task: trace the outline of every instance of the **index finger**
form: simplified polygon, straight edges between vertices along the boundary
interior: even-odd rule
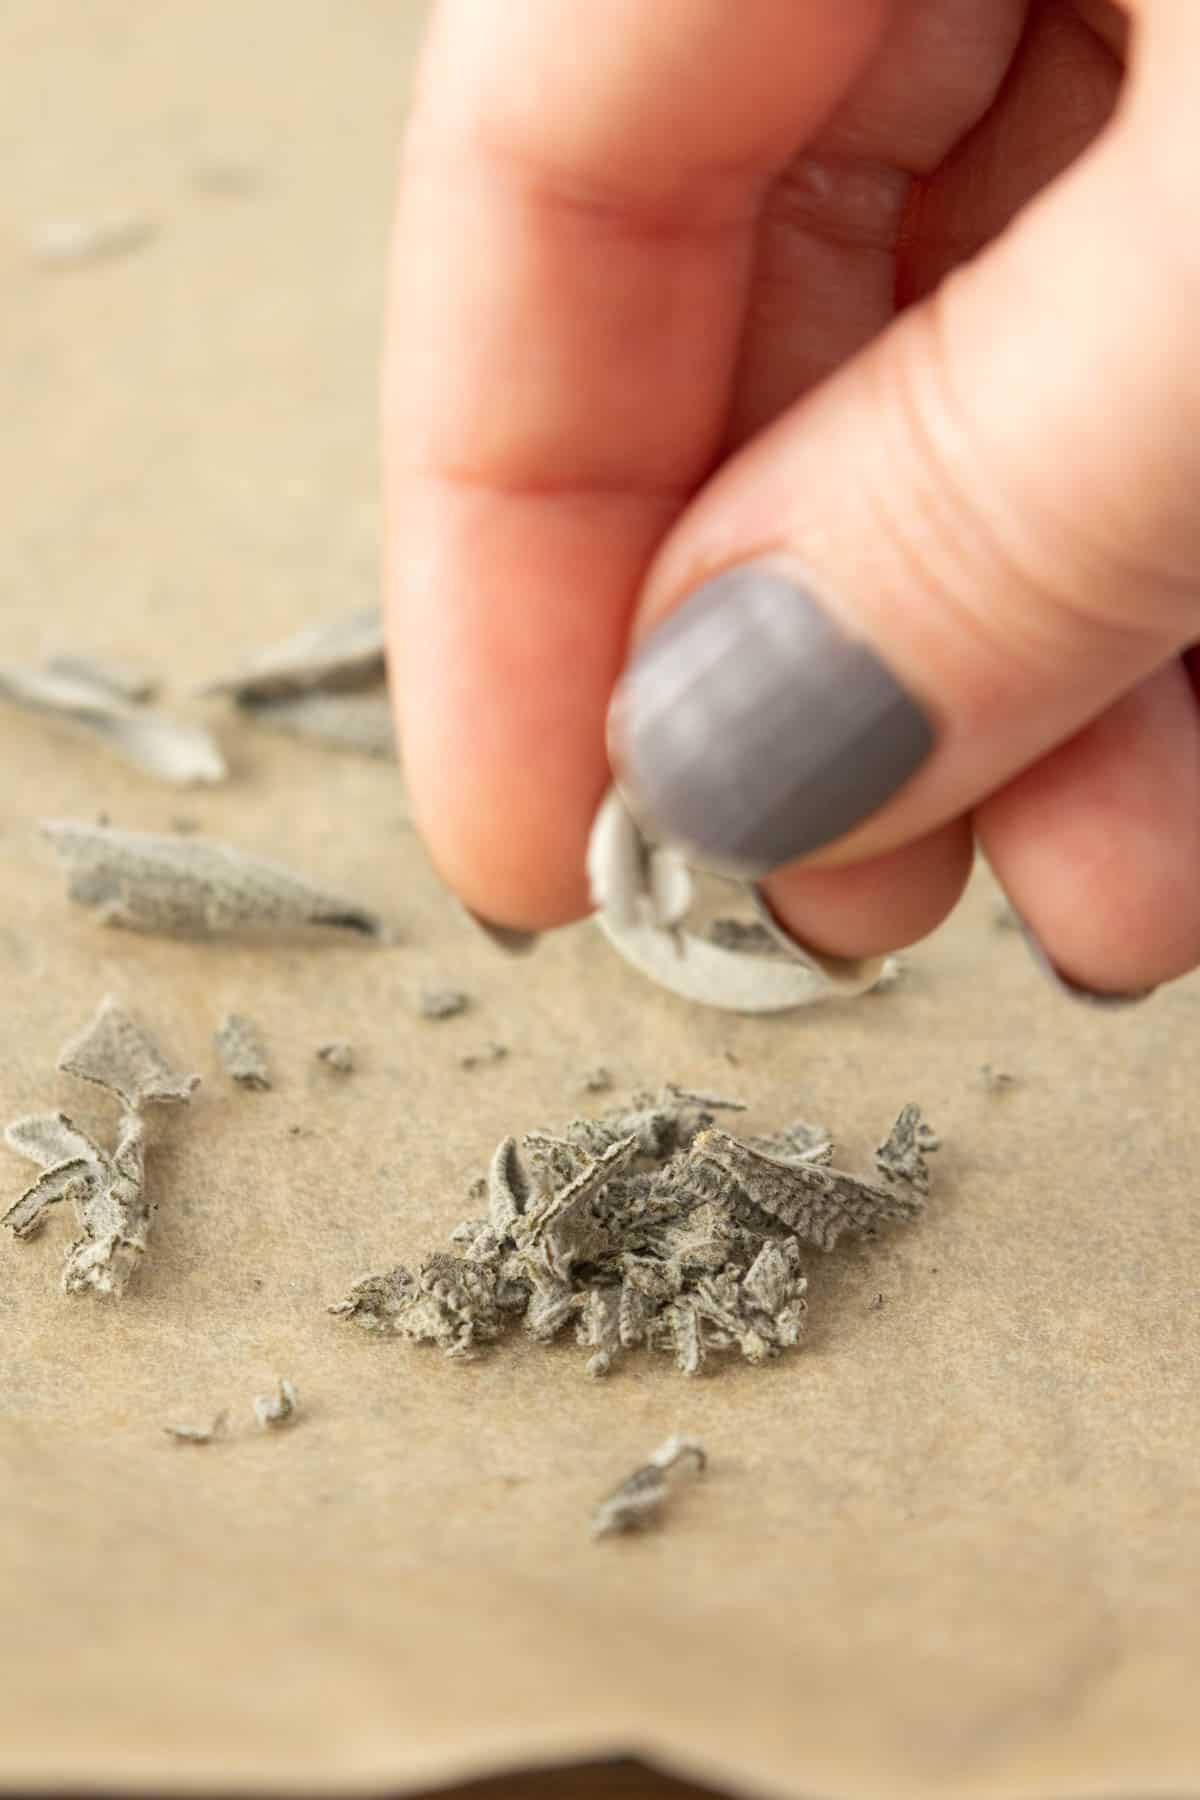
[[[773,176],[831,112],[879,39],[893,0],[805,0],[607,0],[599,7],[568,0],[444,0],[435,14],[405,147],[393,280],[385,414],[390,613],[395,687],[413,807],[442,875],[471,907],[500,923],[541,928],[583,912],[586,831],[607,778],[603,725],[640,580],[661,537],[717,457],[735,368],[761,196]]]

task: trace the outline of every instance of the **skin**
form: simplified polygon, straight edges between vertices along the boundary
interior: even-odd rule
[[[896,799],[842,843],[770,877],[775,912],[804,941],[845,956],[897,948],[931,930],[957,901],[977,836],[1005,889],[1061,971],[1085,987],[1118,993],[1163,982],[1200,962],[1200,725],[1187,648],[1200,634],[1200,365],[1198,357],[1200,9],[1195,0],[1147,0],[1126,10],[1095,0],[603,0],[444,0],[435,11],[403,154],[386,391],[389,608],[395,689],[413,806],[442,876],[470,906],[498,924],[544,929],[585,912],[584,844],[608,775],[605,717],[623,666],[640,638],[715,569],[764,553],[797,558],[847,629],[868,639],[937,723],[938,749]]]

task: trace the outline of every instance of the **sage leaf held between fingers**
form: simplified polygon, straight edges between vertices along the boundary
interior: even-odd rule
[[[597,812],[588,846],[587,873],[597,923],[622,956],[656,983],[685,999],[724,1010],[751,1013],[781,1012],[829,997],[852,997],[869,991],[884,970],[884,959],[845,960],[818,956],[793,943],[764,915],[752,949],[734,941],[727,927],[714,939],[686,929],[683,922],[693,899],[691,877],[677,850],[649,843],[615,788],[610,790]],[[763,938],[773,943],[776,954],[763,954]]]

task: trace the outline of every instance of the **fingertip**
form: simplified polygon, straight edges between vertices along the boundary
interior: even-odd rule
[[[835,957],[860,958],[902,949],[928,935],[949,915],[963,892],[973,866],[974,846],[969,820],[959,819],[914,842],[856,864],[825,867],[796,866],[776,873],[764,884],[774,915],[800,942]]]
[[[493,937],[536,934],[575,922],[591,910],[585,874],[586,835],[576,843],[568,843],[558,809],[551,819],[534,794],[490,810],[472,806],[470,795],[456,796],[452,781],[437,786],[433,807],[414,806],[414,820],[438,877],[460,905]],[[436,795],[443,795],[445,804],[438,806]]]
[[[1081,997],[1139,995],[1194,968],[1200,960],[1200,723],[1188,677],[1180,664],[1172,663],[1135,689],[1067,743],[984,802],[976,816],[981,845],[1034,946],[1036,958],[1056,981]]]

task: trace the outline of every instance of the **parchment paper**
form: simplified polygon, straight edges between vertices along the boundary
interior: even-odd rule
[[[1200,1786],[1197,1668],[1196,1036],[1200,986],[1189,980],[1128,1015],[1088,1014],[1048,991],[1015,936],[994,927],[986,880],[890,995],[766,1022],[706,1014],[651,990],[584,926],[514,964],[474,937],[445,900],[412,833],[394,769],[223,724],[235,783],[194,797],[162,790],[30,719],[1,711],[0,1098],[6,1115],[59,1103],[103,1129],[104,1107],[52,1072],[56,1051],[107,990],[133,1004],[173,1057],[207,1076],[191,1112],[165,1121],[150,1170],[163,1199],[150,1262],[124,1303],[110,1308],[57,1291],[64,1228],[0,1250],[1,1784],[8,1789],[392,1791],[507,1765],[632,1752],[750,1795],[1169,1796]],[[176,700],[286,629],[370,598],[375,577],[374,378],[388,191],[415,11],[398,0],[10,0],[4,11],[3,655],[29,662],[70,644],[150,663]],[[589,1384],[576,1349],[515,1344],[470,1367],[355,1332],[323,1311],[358,1274],[441,1243],[499,1136],[572,1116],[584,1071],[600,1060],[623,1089],[671,1078],[745,1093],[756,1129],[809,1113],[864,1158],[900,1103],[915,1097],[946,1135],[926,1222],[871,1248],[812,1262],[810,1343],[785,1361],[686,1383],[667,1365],[633,1360],[606,1384]],[[33,822],[105,810],[117,824],[163,828],[179,815],[357,894],[402,928],[397,948],[186,946],[107,932],[68,905]],[[592,1544],[591,1504],[673,1428],[705,1440],[712,1466],[646,1539]],[[26,255],[27,233],[48,217],[132,209],[159,220],[157,238],[125,259],[49,274]],[[258,1021],[277,1073],[272,1093],[238,1092],[216,1069],[210,1034],[230,1008]],[[250,1401],[280,1373],[297,1383],[306,1412],[292,1431],[257,1432]],[[231,1439],[205,1448],[172,1445],[160,1426],[233,1406]],[[472,1008],[436,1024],[416,1017],[422,986],[465,987]],[[359,1048],[359,1072],[341,1081],[313,1057],[335,1035]],[[463,1072],[458,1057],[493,1038],[511,1046],[506,1061]],[[251,172],[239,192],[203,173],[233,161]],[[982,1063],[1016,1074],[1011,1092],[986,1089]],[[4,1196],[20,1192],[22,1165],[4,1157]]]

